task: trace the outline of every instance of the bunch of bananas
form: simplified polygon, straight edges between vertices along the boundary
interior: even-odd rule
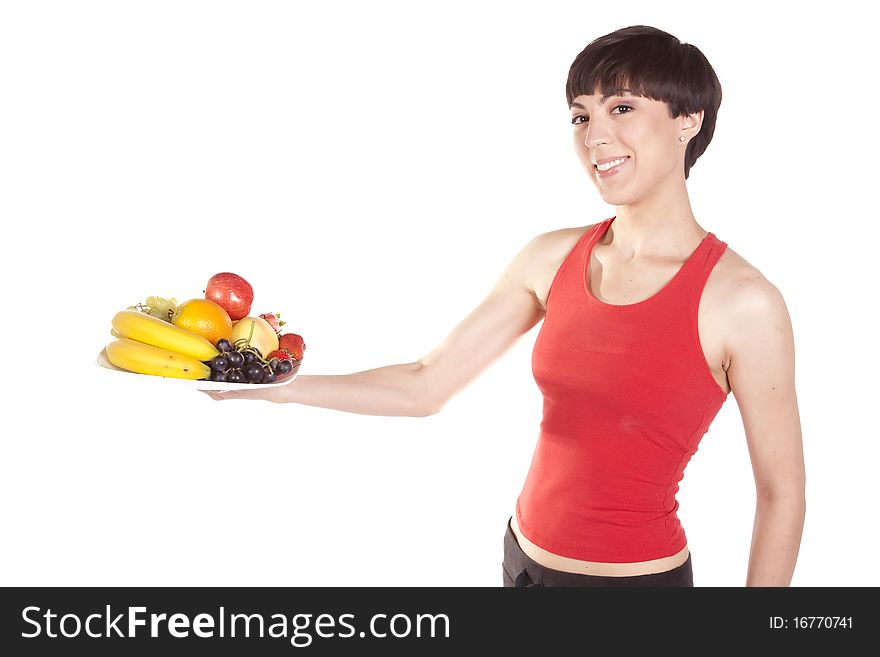
[[[200,335],[138,310],[122,310],[115,315],[112,321],[112,334],[117,337],[105,347],[107,358],[115,366],[132,372],[160,376],[196,380],[209,378],[211,371],[210,366],[204,361],[211,361],[220,351],[208,340]]]

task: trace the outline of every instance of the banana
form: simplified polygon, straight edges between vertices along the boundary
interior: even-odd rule
[[[191,331],[182,328],[158,318],[136,310],[121,310],[113,317],[112,327],[120,336],[189,356],[202,361],[207,361],[219,354],[219,350],[207,339]]]
[[[133,372],[144,374],[193,380],[206,379],[210,374],[210,367],[196,358],[180,353],[127,338],[123,337],[111,341],[106,347],[107,359],[117,367]]]

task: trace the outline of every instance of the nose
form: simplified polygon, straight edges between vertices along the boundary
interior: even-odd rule
[[[595,117],[591,117],[588,123],[584,128],[584,145],[589,149],[595,148],[601,144],[606,144],[611,141],[610,136],[605,127],[598,122]]]
[[[609,143],[610,139],[607,134],[593,130],[591,126],[588,130],[584,140],[584,145],[589,149],[594,149],[601,144],[605,144]]]

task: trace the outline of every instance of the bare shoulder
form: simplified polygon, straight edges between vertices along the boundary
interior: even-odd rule
[[[723,326],[724,342],[727,360],[734,356],[738,348],[743,348],[743,340],[745,336],[790,326],[790,319],[781,291],[754,265],[728,246],[722,255],[707,282],[707,289],[712,299],[711,303],[720,320],[719,326]]]
[[[725,250],[712,273],[713,285],[716,289],[717,296],[723,299],[725,305],[729,307],[740,308],[745,305],[764,302],[770,297],[779,294],[778,289],[764,275],[758,268],[733,249],[728,246]]]
[[[597,225],[596,223],[584,226],[566,227],[546,232],[539,236],[542,240],[542,247],[545,254],[553,259],[558,259],[563,260],[572,249],[581,237],[588,231]]]
[[[562,263],[583,235],[598,224],[592,224],[585,226],[566,227],[549,231],[541,234],[534,239],[531,245],[530,265],[528,275],[531,289],[541,307],[546,309],[546,301],[553,278]]]
[[[717,264],[713,271],[712,275],[716,278],[718,283],[728,285],[734,288],[739,288],[742,281],[754,278],[764,278],[759,269],[749,262],[741,255],[728,245],[719,259]]]

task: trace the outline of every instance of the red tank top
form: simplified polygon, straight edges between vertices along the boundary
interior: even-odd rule
[[[706,280],[727,245],[709,232],[668,284],[654,296],[634,304],[612,306],[594,297],[587,278],[591,249],[617,217],[611,217],[585,232],[557,270],[547,299],[545,316],[532,352],[532,372],[543,397],[543,417],[530,469],[516,504],[517,521],[523,535],[538,546],[559,555],[585,561],[628,562],[652,560],[677,554],[688,542],[677,515],[676,493],[688,462],[726,398],[705,361],[697,329],[698,305]]]

